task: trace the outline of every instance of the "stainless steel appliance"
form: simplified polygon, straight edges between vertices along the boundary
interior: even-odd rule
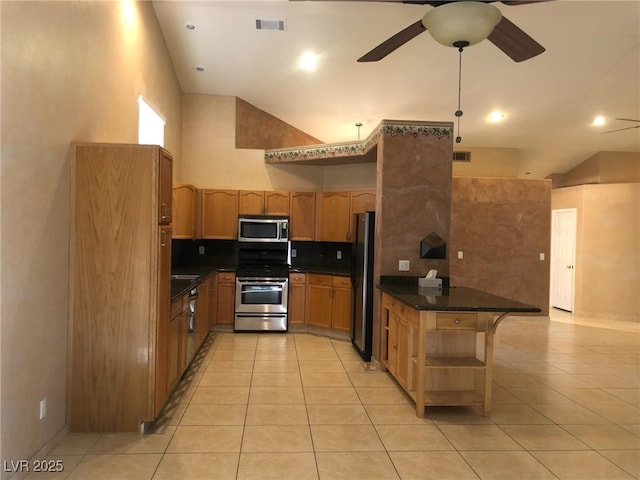
[[[285,216],[275,216],[262,215],[258,216],[241,216],[238,220],[238,242],[266,242],[287,243],[289,240],[289,218]]]
[[[288,331],[287,315],[290,256],[290,242],[270,242],[256,241],[239,243],[238,257],[239,263],[236,274],[236,286],[234,331]]]
[[[375,229],[375,212],[354,214],[354,236],[352,250],[351,279],[354,292],[353,316],[351,330],[351,342],[365,361],[371,361],[372,349],[373,307],[373,298],[374,278],[373,274]]]
[[[197,319],[196,314],[196,308],[198,292],[197,286],[190,290],[189,294],[187,318],[186,352],[187,365],[189,365],[195,355],[195,347],[196,323]]]

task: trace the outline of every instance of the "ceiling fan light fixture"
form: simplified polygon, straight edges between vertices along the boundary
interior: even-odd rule
[[[441,5],[430,10],[424,16],[422,22],[434,39],[445,46],[459,46],[464,43],[468,45],[473,45],[487,38],[502,18],[500,10],[490,4],[477,1],[461,1]]]

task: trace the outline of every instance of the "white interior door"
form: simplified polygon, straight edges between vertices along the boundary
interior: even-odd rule
[[[551,268],[551,306],[568,311],[573,311],[575,266],[577,209],[558,209],[552,211]]]

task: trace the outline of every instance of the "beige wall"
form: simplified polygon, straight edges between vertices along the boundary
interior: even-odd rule
[[[476,177],[513,178],[518,178],[520,159],[520,153],[518,149],[508,148],[471,147],[462,149],[471,153],[471,162],[453,162],[453,176]]]
[[[574,297],[574,314],[613,319],[640,321],[640,210],[640,183],[621,183],[617,184],[582,185],[552,190],[552,209],[577,208],[577,228]]]
[[[199,188],[222,188],[237,189],[309,191],[323,190],[323,167],[310,166],[303,169],[298,166],[283,165],[279,166],[266,165],[264,161],[264,150],[242,149],[236,148],[236,97],[226,96],[185,94],[183,98],[183,142],[182,155],[183,163],[179,181],[192,184]]]
[[[69,145],[73,141],[137,143],[138,95],[144,95],[167,119],[165,145],[176,157],[175,167],[179,170],[181,143],[181,92],[152,7],[150,3],[83,2],[2,2],[1,21],[2,168],[1,173],[1,264],[2,281],[0,322],[2,378],[2,461],[28,458],[65,426],[66,345],[68,309]],[[39,401],[47,398],[47,415],[43,421],[38,420]],[[124,12],[121,5],[127,5],[132,9]]]

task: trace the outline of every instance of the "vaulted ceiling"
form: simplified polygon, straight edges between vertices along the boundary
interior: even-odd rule
[[[545,47],[545,53],[518,64],[488,41],[466,48],[462,54],[461,116],[459,132],[454,114],[457,109],[459,51],[436,43],[426,31],[378,62],[358,63],[357,59],[390,36],[420,19],[432,6],[393,2],[343,1],[186,1],[160,0],[153,3],[184,93],[236,96],[327,143],[340,142],[364,138],[383,119],[403,120],[452,121],[463,141],[454,148],[461,151],[472,147],[517,148],[520,152],[520,175],[541,179],[551,173],[563,173],[599,151],[640,151],[640,127],[602,135],[603,131],[640,125],[614,118],[640,119],[640,0],[598,1],[560,0],[513,6],[493,3],[509,19]],[[297,66],[300,56],[308,50],[318,54],[318,68],[309,72]],[[256,28],[256,20],[284,20],[284,31]],[[486,118],[496,108],[504,113],[504,120],[495,124]],[[596,114],[604,117],[607,123],[598,127],[591,124]]]

